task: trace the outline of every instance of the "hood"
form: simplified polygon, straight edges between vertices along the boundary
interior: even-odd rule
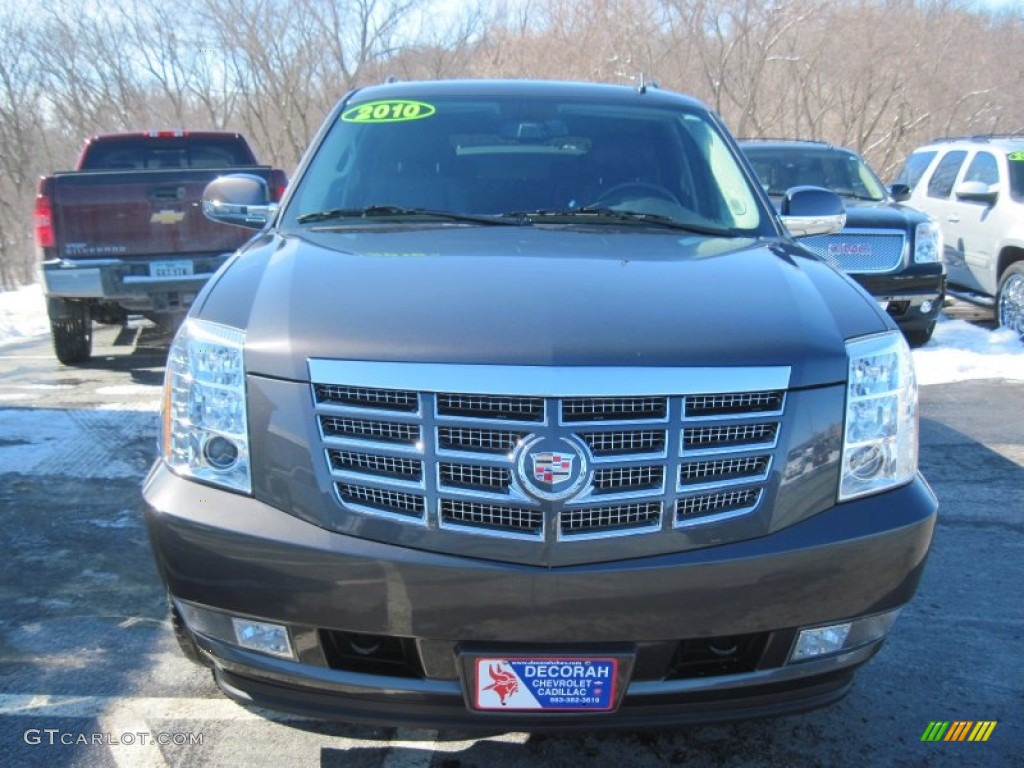
[[[927,221],[928,217],[919,211],[905,206],[888,202],[878,202],[858,200],[844,196],[843,200],[847,213],[847,220],[846,227],[851,228],[881,228],[905,231],[912,231],[917,224]]]
[[[845,339],[893,327],[873,301],[849,279],[785,241],[758,241],[610,228],[518,227],[472,227],[444,225],[263,235],[238,256],[207,291],[197,316],[247,330],[246,359],[248,373],[307,381],[307,359],[518,365],[668,367],[791,366],[791,387],[831,384],[846,379]]]

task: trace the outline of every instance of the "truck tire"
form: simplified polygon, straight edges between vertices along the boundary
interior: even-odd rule
[[[51,332],[55,353],[58,360],[65,365],[73,365],[83,363],[91,357],[92,337],[92,327],[88,307],[84,304],[69,302],[68,307],[67,317],[60,319],[50,319]]]
[[[1012,329],[1024,340],[1024,262],[1019,261],[1010,265],[1002,274],[997,295],[997,319],[1000,327]]]

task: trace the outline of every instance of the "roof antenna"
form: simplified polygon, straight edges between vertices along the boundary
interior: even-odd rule
[[[639,75],[638,84],[638,93],[642,95],[647,92],[647,86],[644,74],[642,70]]]

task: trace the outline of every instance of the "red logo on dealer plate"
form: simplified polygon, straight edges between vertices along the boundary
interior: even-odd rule
[[[502,669],[500,665],[492,665],[488,668],[488,673],[493,683],[482,690],[486,691],[493,690],[498,694],[502,706],[506,705],[506,699],[518,692],[519,688],[518,678],[512,673]]]

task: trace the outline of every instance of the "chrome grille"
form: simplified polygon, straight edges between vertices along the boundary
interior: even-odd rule
[[[420,481],[422,474],[422,462],[414,460],[381,455],[367,454],[351,451],[328,450],[331,466],[335,469],[351,472],[385,476],[416,481]]]
[[[753,478],[762,478],[766,475],[770,461],[770,456],[754,456],[747,457],[687,462],[681,464],[679,481],[680,485],[695,485],[748,479]]]
[[[488,429],[440,427],[438,433],[438,443],[440,448],[447,450],[458,451],[496,453],[506,454],[511,452],[529,433]]]
[[[658,501],[592,508],[565,510],[559,516],[560,533],[562,537],[570,537],[596,533],[605,534],[612,532],[630,532],[630,529],[643,528],[655,530],[660,529],[661,521],[661,505]]]
[[[542,421],[544,412],[544,399],[535,397],[507,397],[482,395],[448,394],[437,394],[437,411],[439,415],[471,417],[476,418],[530,421]]]
[[[706,494],[679,498],[676,502],[676,525],[683,525],[701,518],[728,514],[730,516],[755,509],[761,494],[761,489],[757,488]]]
[[[340,496],[344,501],[382,511],[408,516],[421,518],[425,512],[424,499],[419,495],[345,483],[337,483],[336,487]]]
[[[314,392],[317,403],[412,412],[418,411],[419,406],[418,393],[406,390],[396,390],[330,385],[315,385]]]
[[[664,453],[666,444],[666,432],[662,430],[634,430],[628,431],[578,433],[588,446],[595,456],[625,455],[643,453]]]
[[[442,524],[465,526],[490,530],[497,532],[525,534],[539,538],[543,532],[543,515],[541,511],[500,505],[449,499],[442,499],[440,505],[440,515]]]
[[[327,416],[321,416],[321,423],[324,436],[348,437],[365,440],[413,444],[420,440],[420,428],[416,425],[412,425],[403,423]]]
[[[635,397],[616,397],[614,398],[568,398],[562,401],[562,421],[568,423],[590,421],[627,421],[664,419],[667,414],[667,398]]]
[[[769,445],[775,442],[779,423],[759,423],[752,424],[721,426],[707,426],[687,428],[683,432],[683,450],[701,450],[748,446]]]
[[[845,229],[837,233],[826,235],[818,235],[801,238],[800,243],[835,268],[849,273],[880,273],[892,271],[902,266],[905,247],[905,238],[903,233],[890,230],[861,230]]]
[[[610,493],[634,490],[649,489],[660,489],[663,483],[664,473],[664,465],[653,466],[634,466],[599,469],[595,472],[593,482],[595,493]]]
[[[781,409],[784,393],[780,392],[754,392],[744,393],[690,395],[686,397],[686,417],[701,417],[768,412],[776,412]]]
[[[787,395],[779,385],[739,392],[694,392],[675,395],[581,396],[531,395],[529,389],[492,394],[416,391],[401,386],[385,388],[366,387],[370,374],[349,380],[317,381],[312,385],[327,465],[336,487],[336,500],[348,511],[419,524],[435,535],[509,536],[526,541],[578,541],[623,535],[663,533],[755,511],[766,491],[783,421]],[[567,493],[541,493],[534,484],[536,467],[565,443],[579,455],[563,485]],[[408,386],[408,381],[383,375],[380,380]],[[446,380],[477,381],[467,375]],[[678,381],[687,381],[687,371],[679,371]],[[364,371],[376,364],[360,363]]]
[[[479,488],[501,492],[507,492],[511,481],[511,470],[506,468],[487,466],[457,464],[448,462],[441,462],[439,466],[440,483],[444,486]]]

